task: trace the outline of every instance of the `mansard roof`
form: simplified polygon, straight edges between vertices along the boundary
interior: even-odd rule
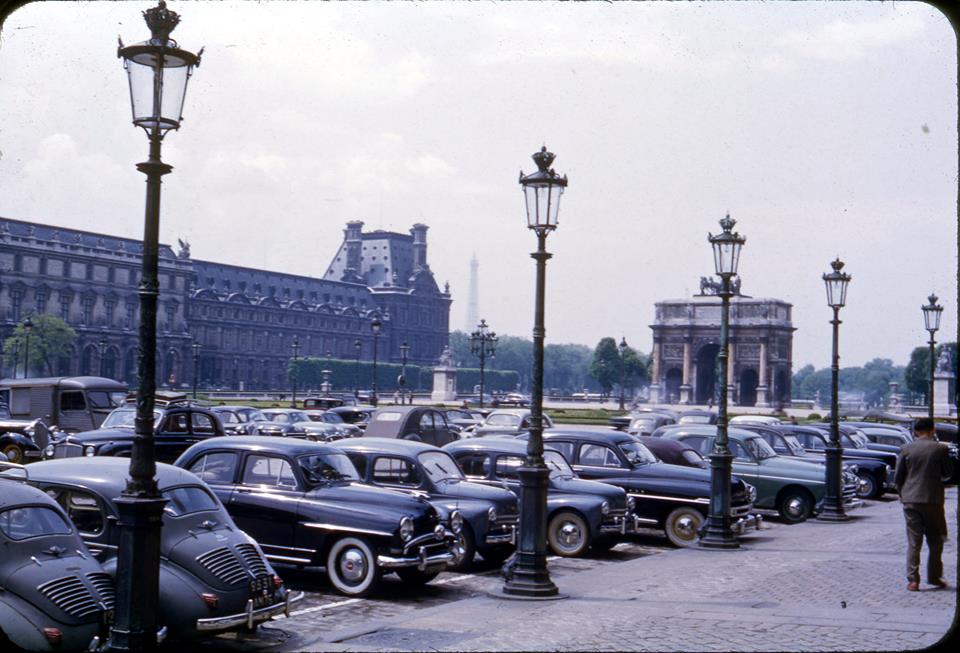
[[[0,217],[0,237],[11,236],[19,238],[34,238],[41,241],[58,242],[66,246],[87,247],[138,255],[142,254],[142,241],[82,230],[41,224]],[[159,244],[159,257],[173,259],[177,258],[170,246],[165,244]]]

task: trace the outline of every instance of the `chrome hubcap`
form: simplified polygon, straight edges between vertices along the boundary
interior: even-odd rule
[[[570,522],[564,522],[559,529],[557,536],[558,541],[564,548],[573,549],[577,547],[582,539],[582,533],[580,529],[577,525]]]
[[[342,577],[347,581],[353,583],[359,582],[366,576],[367,565],[365,557],[362,552],[357,549],[348,549],[340,558],[339,568]]]
[[[675,521],[674,528],[677,535],[686,540],[693,539],[697,532],[698,524],[696,519],[688,515],[684,515]]]
[[[803,500],[797,497],[793,497],[787,502],[786,507],[786,511],[792,516],[797,517],[803,514]]]

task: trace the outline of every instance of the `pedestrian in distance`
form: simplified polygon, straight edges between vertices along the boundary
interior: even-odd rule
[[[906,525],[907,541],[907,591],[918,591],[920,578],[919,568],[922,544],[925,537],[928,549],[926,575],[928,583],[939,588],[946,588],[941,557],[944,540],[948,537],[944,509],[944,481],[951,477],[952,465],[946,445],[935,440],[935,430],[933,420],[925,417],[917,420],[914,430],[916,439],[902,447],[896,464],[895,483],[903,508]]]

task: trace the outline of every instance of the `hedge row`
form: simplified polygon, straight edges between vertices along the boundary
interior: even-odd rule
[[[372,385],[373,361],[318,358],[300,358],[295,361],[291,360],[288,366],[288,374],[302,386],[308,388],[319,388],[323,380],[322,370],[330,370],[329,380],[333,391],[351,391],[355,388],[369,389]],[[486,370],[484,374],[484,392],[503,392],[516,390],[519,382],[519,373],[512,371]],[[405,372],[405,388],[412,391],[431,391],[433,386],[432,367],[407,364]],[[376,369],[378,392],[390,392],[397,389],[402,366],[398,364],[378,362]],[[457,372],[457,391],[464,393],[472,392],[475,385],[479,385],[481,371],[477,368],[459,368]]]

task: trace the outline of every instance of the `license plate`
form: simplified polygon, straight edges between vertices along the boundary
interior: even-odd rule
[[[249,584],[249,596],[253,601],[255,608],[263,607],[272,604],[273,584],[273,580],[271,576],[264,575],[251,580]]]

